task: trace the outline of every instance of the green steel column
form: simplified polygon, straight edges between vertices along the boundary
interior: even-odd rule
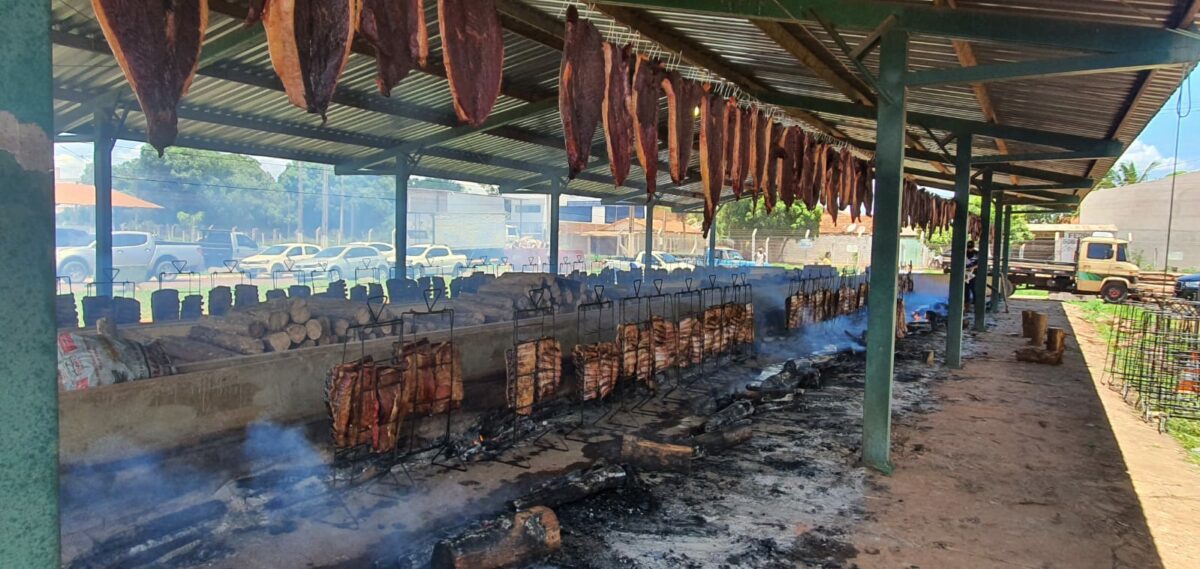
[[[407,274],[408,192],[408,187],[412,166],[411,160],[408,156],[400,155],[396,160],[394,219],[395,223],[394,246],[396,254],[395,263],[395,274],[397,279],[405,279]]]
[[[1009,265],[1012,241],[1011,236],[1011,229],[1012,209],[1012,205],[1004,205],[1004,246],[1002,250],[1002,275],[1007,279],[1009,269]]]
[[[112,205],[112,151],[115,143],[112,116],[110,109],[97,108],[94,113],[94,134],[93,151],[95,202],[95,236],[96,240],[94,278],[97,283],[96,294],[100,296],[111,296],[113,276],[112,227],[113,212]]]
[[[947,328],[947,341],[945,359],[947,367],[962,368],[962,346],[965,293],[965,256],[968,237],[969,201],[971,171],[972,135],[965,134],[958,136],[955,169],[955,190],[956,212],[953,224],[949,289],[949,314]]]
[[[882,37],[880,48],[879,101],[877,130],[874,226],[872,238],[867,346],[867,359],[863,427],[863,461],[867,466],[886,473],[891,473],[890,451],[891,405],[895,342],[898,263],[906,113],[906,96],[903,79],[907,66],[907,33],[893,28]]]
[[[645,226],[645,250],[646,268],[648,269],[652,258],[652,254],[654,246],[654,238],[653,234],[654,230],[654,207],[652,203],[648,203],[644,208]]]
[[[975,310],[975,331],[986,331],[986,305],[987,295],[986,288],[988,276],[988,252],[991,224],[992,171],[989,169],[984,172],[981,188],[981,229],[980,242],[978,248],[978,260],[975,272],[975,288],[974,292]]]
[[[712,268],[715,264],[715,253],[717,237],[717,228],[716,213],[714,210],[714,218],[708,236],[708,245],[706,255],[706,265]]]
[[[993,222],[994,234],[992,256],[992,290],[990,312],[997,313],[1002,296],[1000,284],[1001,274],[1001,247],[1004,240],[1003,229],[1003,219],[1002,214],[1003,208],[1000,204],[1003,195],[1002,191],[994,192]]]
[[[555,183],[549,195],[549,272],[552,274],[558,274],[559,268],[559,237],[560,215],[560,197],[565,184],[560,181]]]
[[[0,566],[25,569],[48,569],[60,566],[58,504],[58,395],[56,375],[56,330],[54,318],[55,252],[52,139],[53,128],[50,0],[0,0],[0,111],[0,261],[0,265],[11,270],[0,271],[0,330],[4,331],[0,345]]]

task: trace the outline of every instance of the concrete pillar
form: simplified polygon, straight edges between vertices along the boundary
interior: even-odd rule
[[[903,81],[907,66],[908,38],[906,31],[892,29],[884,34],[880,44],[879,104],[877,117],[876,178],[872,243],[867,341],[867,364],[863,414],[863,461],[867,466],[886,473],[892,470],[890,459],[890,429],[896,322],[897,278],[899,267],[899,244],[906,115],[906,94]]]
[[[94,136],[93,153],[95,197],[95,234],[96,242],[94,275],[93,280],[97,283],[96,294],[100,296],[111,296],[113,275],[112,233],[113,229],[112,218],[112,152],[115,142],[111,109],[97,108],[94,113]],[[133,275],[120,275],[134,281]]]
[[[559,270],[560,240],[559,232],[560,222],[560,197],[566,184],[562,181],[558,181],[553,186],[549,194],[549,225],[548,229],[549,235],[549,272],[552,274],[558,274]]]
[[[992,261],[992,290],[990,312],[997,313],[1002,298],[1001,275],[1001,265],[1002,245],[1006,239],[1003,233],[1003,208],[1000,204],[1004,192],[996,191],[994,198],[993,226],[994,230],[993,249],[991,257]]]
[[[1009,272],[1009,265],[1012,241],[1011,236],[1012,205],[1004,205],[1004,246],[1002,250],[1002,274],[1006,279]]]
[[[46,569],[59,568],[58,469],[58,392],[56,369],[56,331],[54,315],[55,237],[52,134],[53,127],[50,0],[0,0],[0,78],[0,136],[0,191],[4,197],[0,213],[0,265],[11,270],[0,271],[0,329],[4,331],[0,347],[0,567]]]
[[[957,369],[962,367],[962,325],[964,313],[966,244],[968,239],[969,200],[971,171],[970,166],[972,150],[972,135],[965,134],[958,137],[955,166],[955,201],[956,205],[951,246],[951,260],[949,290],[949,313],[947,327],[947,340],[945,356],[946,366]]]
[[[986,311],[989,247],[991,224],[992,171],[989,169],[984,172],[981,184],[981,232],[978,250],[978,260],[975,272],[976,277],[974,295],[975,331],[986,331]]]
[[[397,167],[395,175],[395,205],[394,216],[395,220],[394,247],[396,252],[395,267],[396,278],[402,279],[406,278],[407,270],[407,253],[408,185],[412,168],[412,163],[410,157],[401,155],[396,158]]]

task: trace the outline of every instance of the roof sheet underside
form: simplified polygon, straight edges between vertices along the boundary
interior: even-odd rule
[[[181,107],[180,144],[325,163],[341,163],[458,126],[447,81],[443,78],[435,1],[426,2],[431,50],[432,72],[412,72],[386,100],[376,90],[374,60],[360,45],[350,59],[325,122],[291,105],[280,89],[264,40],[203,67]],[[988,83],[987,90],[1000,124],[1132,142],[1183,79],[1181,69],[1163,69],[1151,73],[1132,72]],[[542,183],[546,171],[566,167],[558,110],[549,108],[492,131],[461,137],[425,151],[415,173],[497,184]],[[769,90],[846,102],[848,97],[828,84],[748,20],[655,10],[647,13],[678,35]],[[54,0],[56,113],[62,129],[86,134],[91,101],[126,84],[101,35],[88,0]],[[959,7],[1148,26],[1176,25],[1182,14],[1182,0],[1025,0],[998,2],[958,0]],[[520,108],[529,101],[555,98],[560,52],[544,43],[505,31],[505,91],[494,112]],[[985,122],[977,92],[969,84],[910,89],[910,110]],[[569,186],[569,191],[598,196],[629,195],[644,187],[644,175],[636,161],[625,187],[613,187],[607,163],[596,163]],[[914,35],[910,49],[910,69],[959,67],[961,61],[950,39]],[[972,41],[979,65],[1068,56],[1071,52]],[[815,115],[867,153],[874,143],[875,126],[872,120],[819,113]],[[1020,165],[1064,175],[1095,178],[1107,171],[1115,159],[1024,163]],[[206,40],[209,44],[240,29],[234,2],[215,3]],[[846,72],[855,69],[830,32],[814,21],[801,24]],[[681,189],[671,185],[665,164],[660,165],[658,182],[670,203],[697,204],[695,175]],[[950,134],[912,124],[907,132],[930,152],[953,151]],[[950,185],[946,167],[909,158],[910,173],[930,185]],[[127,95],[128,116],[121,136],[136,140],[144,138],[145,121]],[[589,11],[610,40],[633,39],[637,34],[603,15]],[[523,4],[561,21],[568,2],[561,0],[523,0]],[[996,140],[977,136],[974,151],[978,155],[997,154]],[[870,30],[836,30],[852,46]],[[1009,153],[1048,150],[1027,144],[1008,143]],[[864,59],[865,67],[878,74],[878,56],[873,52]],[[594,149],[603,149],[603,129],[597,129]],[[1046,180],[1022,178],[1014,182],[1045,185]],[[1141,94],[1133,111],[1128,110],[1136,92]]]

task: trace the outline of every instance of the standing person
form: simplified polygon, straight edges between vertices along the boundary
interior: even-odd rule
[[[767,260],[765,251],[763,247],[759,247],[754,254],[754,262],[756,266],[766,266]]]
[[[973,240],[967,241],[965,282],[965,303],[969,305],[973,303],[976,274],[976,270],[978,262],[978,251]]]
[[[826,252],[825,254],[818,262],[819,265],[830,266],[834,265],[831,252]]]

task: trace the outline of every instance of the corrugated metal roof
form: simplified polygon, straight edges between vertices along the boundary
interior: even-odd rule
[[[369,47],[355,47],[325,121],[289,104],[271,66],[264,38],[205,64],[181,106],[180,144],[327,163],[341,163],[457,127],[448,85],[443,76],[436,1],[426,1],[431,51],[429,72],[413,72],[385,99],[375,87],[375,66]],[[654,33],[666,33],[686,44],[681,63],[695,61],[698,54],[760,90],[846,102],[851,99],[797,59],[755,23],[746,19],[656,9],[636,12],[656,23],[654,31],[634,30],[602,12],[570,0],[501,0],[501,6],[530,12],[538,22],[564,19],[566,7],[575,3],[613,41],[630,41],[665,58],[670,53],[653,45]],[[1169,68],[1146,72],[1126,72],[989,83],[986,88],[1000,124],[1131,143],[1183,79],[1182,69]],[[558,110],[549,108],[493,130],[461,137],[426,150],[415,173],[514,186],[545,181],[544,173],[566,167]],[[126,84],[101,35],[88,0],[54,0],[56,124],[61,130],[87,134],[92,100]],[[1150,27],[1178,27],[1195,0],[959,0],[953,4],[963,10],[978,10]],[[505,30],[505,87],[494,113],[520,108],[529,102],[556,97],[560,52],[546,39]],[[910,111],[986,122],[977,92],[968,84],[909,89]],[[830,31],[814,20],[789,24],[830,66],[857,85],[866,85]],[[979,65],[1065,57],[1078,52],[973,40],[969,46]],[[910,44],[910,70],[959,67],[960,54],[949,39],[914,34]],[[626,187],[614,188],[606,162],[595,163],[567,191],[596,196],[628,195],[645,184],[636,159]],[[238,16],[246,10],[239,1],[213,0],[206,45],[245,34]],[[812,113],[849,143],[869,153],[875,134],[874,120],[823,113]],[[1116,160],[1110,159],[1021,163],[1023,168],[1045,171],[1047,176],[1100,177]],[[945,166],[918,159],[909,158],[910,173],[925,184],[948,186],[953,178]],[[928,152],[955,151],[949,133],[910,125],[907,132]],[[696,178],[675,189],[663,164],[657,181],[673,203],[699,203],[695,198],[677,194],[699,191]],[[127,94],[122,105],[132,107],[121,137],[138,140],[144,137],[144,120]],[[997,154],[997,141],[976,136],[974,154]],[[850,45],[857,45],[871,30],[835,30]],[[1054,150],[1029,144],[1008,142],[1011,154]],[[873,74],[878,72],[878,54],[869,52],[862,62]],[[1042,186],[1051,180],[1023,175],[1019,182]],[[946,5],[946,0],[918,0],[908,4]],[[603,149],[603,132],[598,128],[594,148]],[[561,27],[544,31],[561,37]],[[733,79],[707,73],[713,80]]]

